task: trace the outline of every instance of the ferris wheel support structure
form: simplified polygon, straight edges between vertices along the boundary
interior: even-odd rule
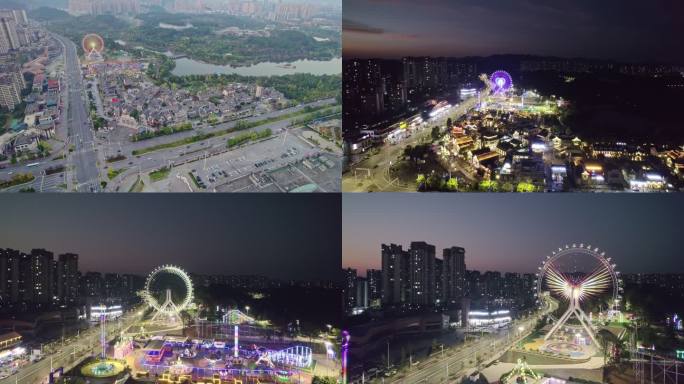
[[[588,316],[586,314],[581,308],[579,302],[579,294],[574,292],[567,309],[565,312],[554,325],[549,332],[545,335],[544,340],[547,340],[554,334],[574,315],[579,322],[581,326],[587,333],[595,344],[595,345],[599,345],[595,336],[595,331]],[[576,287],[573,291],[577,290]]]

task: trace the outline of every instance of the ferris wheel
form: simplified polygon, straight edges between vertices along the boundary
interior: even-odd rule
[[[567,303],[567,308],[561,317],[556,317],[551,310],[548,315],[555,324],[545,337],[546,340],[564,326],[571,326],[566,322],[574,316],[579,323],[578,327],[584,329],[595,342],[595,333],[591,317],[587,316],[582,307],[582,302],[592,298],[598,298],[608,300],[607,306],[609,317],[619,311],[619,304],[622,298],[622,283],[615,264],[599,249],[582,243],[562,246],[545,258],[536,275],[535,295],[540,306],[545,309],[549,309],[552,301]]]
[[[498,70],[492,73],[489,79],[491,86],[492,93],[495,95],[501,95],[507,92],[513,87],[513,83],[511,75],[506,71],[502,70]]]
[[[96,33],[91,33],[84,36],[82,40],[82,48],[87,58],[92,61],[98,60],[102,60],[102,53],[105,47],[104,39]]]
[[[184,270],[179,267],[171,265],[163,265],[154,269],[147,277],[143,293],[143,297],[149,306],[156,311],[152,319],[153,322],[158,316],[162,315],[168,318],[175,319],[181,311],[188,309],[192,302],[194,297],[192,282],[189,276]],[[182,282],[184,292],[182,300],[177,303],[172,300],[171,288],[165,287],[165,299],[162,303],[156,298],[154,294],[156,290],[154,287],[163,275],[169,275],[178,277]]]

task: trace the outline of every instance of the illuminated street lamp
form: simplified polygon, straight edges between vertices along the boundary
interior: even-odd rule
[[[246,313],[246,315],[250,315],[249,314],[250,307],[248,306],[245,307]]]

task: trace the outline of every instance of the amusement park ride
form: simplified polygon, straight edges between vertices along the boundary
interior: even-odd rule
[[[582,307],[582,303],[590,298],[602,298],[608,300],[607,320],[613,319],[620,314],[619,306],[621,299],[622,283],[615,265],[598,248],[583,244],[571,244],[557,249],[543,261],[536,275],[536,285],[534,293],[541,308],[546,309],[550,308],[552,300],[568,303],[566,309],[562,315],[556,319],[552,313],[548,314],[553,324],[544,337],[544,341],[549,341],[555,338],[563,329],[572,330],[573,334],[580,335],[582,330],[589,337],[596,348],[602,348],[596,339],[597,327],[593,320],[592,316],[588,316]],[[581,264],[591,262],[591,266],[583,265],[577,268],[590,271],[589,272],[575,273],[561,270],[571,265]],[[570,323],[573,318],[576,323]],[[577,257],[582,260],[571,259]]]
[[[518,359],[515,368],[502,378],[501,382],[504,384],[512,383],[511,384],[536,382],[542,377],[530,368],[527,363],[524,359]]]
[[[155,311],[150,322],[156,322],[161,321],[176,324],[180,318],[180,313],[191,307],[194,297],[193,288],[191,280],[188,274],[180,268],[172,265],[163,265],[156,268],[148,275],[142,295],[147,304]],[[154,284],[162,275],[171,275],[179,277],[183,283],[185,291],[181,303],[175,304],[172,298],[172,293],[170,289],[165,289],[165,299],[161,304],[155,297],[153,289]]]
[[[264,378],[271,377],[289,376],[302,369],[310,368],[313,364],[313,355],[311,347],[300,345],[287,345],[266,341],[270,331],[261,327],[255,319],[236,309],[229,309],[216,321],[196,318],[189,329],[196,339],[156,335],[149,340],[159,340],[147,346],[142,361],[146,370],[162,374],[162,382],[175,383],[177,378],[188,376],[203,380],[213,377],[223,379],[231,377],[239,381],[244,375]],[[153,312],[151,319],[148,323],[158,323],[177,326],[181,312],[193,307],[194,293],[191,279],[187,273],[179,267],[171,265],[163,265],[154,269],[148,276],[141,295]],[[182,280],[182,295],[172,295],[170,290],[164,284],[163,275],[170,275]],[[156,298],[163,290],[166,298],[162,301]]]
[[[85,36],[82,41],[82,48],[84,52],[86,59],[90,62],[100,62],[104,60],[102,53],[105,46],[103,38],[96,34],[92,33]]]

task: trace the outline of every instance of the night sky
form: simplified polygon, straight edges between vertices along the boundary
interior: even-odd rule
[[[343,266],[357,268],[363,277],[367,268],[380,268],[382,243],[396,243],[408,248],[411,241],[425,241],[436,246],[439,258],[444,247],[463,246],[466,251],[466,265],[469,270],[512,272],[534,272],[544,257],[565,244],[580,243],[589,244],[600,249],[617,264],[617,269],[623,273],[648,272],[684,272],[684,239],[682,235],[681,218],[684,196],[680,194],[564,194],[560,195],[538,194],[531,195],[511,194],[344,194],[343,199]]]
[[[0,196],[3,220],[0,226],[0,247],[17,249],[27,252],[32,248],[45,248],[56,253],[73,252],[80,254],[79,270],[90,271],[146,274],[156,265],[170,263],[178,265],[190,272],[209,274],[252,274],[284,279],[331,280],[338,278],[341,265],[341,233],[340,196],[336,194],[279,195],[234,195],[145,194],[141,195],[34,195],[21,194]]]
[[[565,1],[523,0],[517,1],[497,0],[343,0],[343,21],[344,27],[343,50],[345,57],[364,57],[441,56],[486,56],[494,54],[527,54],[608,59],[623,61],[650,61],[684,63],[684,50],[681,45],[684,34],[684,3],[680,0],[589,0]]]

